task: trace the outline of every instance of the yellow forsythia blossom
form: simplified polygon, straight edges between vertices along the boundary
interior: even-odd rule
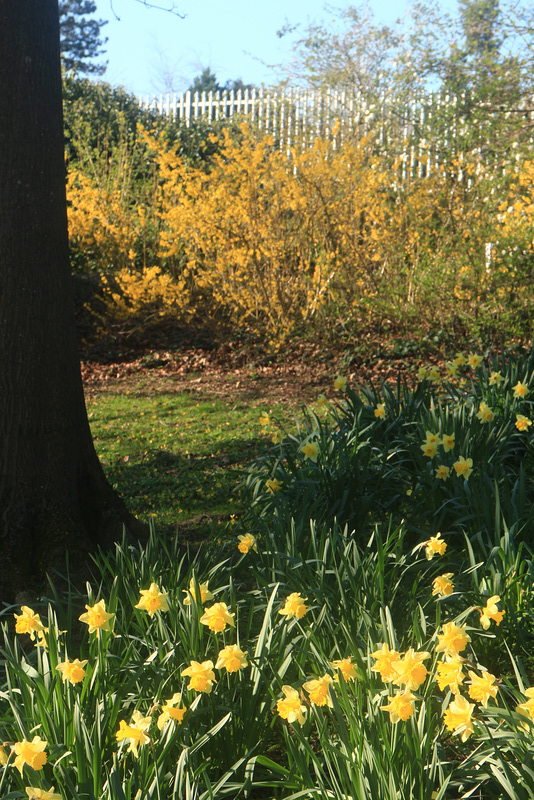
[[[164,702],[161,709],[161,713],[157,721],[157,725],[160,730],[169,722],[181,724],[186,713],[187,709],[184,707],[176,707],[181,701],[181,695],[178,693],[174,693],[172,698]]]
[[[115,615],[112,613],[105,612],[105,600],[101,600],[93,606],[86,605],[87,612],[80,615],[79,620],[87,624],[89,629],[89,633],[97,632],[97,635],[101,630],[110,631],[110,622]]]
[[[486,631],[490,626],[491,620],[495,621],[497,626],[501,624],[505,611],[498,611],[497,605],[500,601],[500,596],[491,596],[487,601],[485,608],[480,610],[480,621],[482,626]]]
[[[333,683],[333,679],[327,673],[320,678],[311,680],[303,684],[303,688],[309,693],[311,703],[318,706],[327,706],[331,708],[334,706],[330,695],[329,685]]]
[[[121,720],[119,730],[116,734],[116,738],[118,742],[125,740],[129,741],[128,751],[131,751],[138,758],[138,747],[147,744],[150,740],[146,732],[150,726],[152,721],[151,717],[143,717],[140,711],[135,710],[132,715],[132,720],[130,726],[123,720]]]
[[[198,692],[210,693],[215,682],[215,675],[213,671],[214,663],[210,660],[200,663],[196,661],[192,660],[189,666],[181,672],[181,676],[186,677],[190,677],[190,681],[187,688],[192,689]]]
[[[43,740],[38,736],[34,736],[32,743],[25,740],[14,744],[12,748],[15,755],[13,766],[17,768],[22,776],[24,764],[37,771],[41,770],[47,761],[47,755],[45,751],[48,742]]]
[[[381,707],[381,710],[389,712],[390,716],[390,721],[395,724],[401,721],[405,721],[414,714],[414,707],[413,703],[416,698],[407,688],[404,692],[400,692],[391,698],[390,699],[390,703]]]
[[[290,723],[298,721],[302,725],[305,719],[306,708],[301,702],[299,692],[291,686],[285,685],[281,687],[285,697],[277,701],[277,710],[279,715]]]
[[[269,426],[271,422],[269,414],[265,413],[264,411],[260,417],[260,425],[263,427],[267,427]]]
[[[240,535],[237,537],[239,542],[238,549],[241,553],[246,554],[252,549],[257,552],[258,550],[256,538],[252,534],[248,533],[244,535]]]
[[[190,605],[193,597],[198,602],[203,604],[204,603],[214,599],[214,596],[208,588],[209,581],[202,584],[198,583],[198,593],[196,589],[194,578],[191,578],[188,590],[182,590],[186,596],[183,601],[183,605]]]
[[[168,594],[161,592],[157,584],[153,583],[152,582],[148,590],[140,590],[141,597],[139,602],[134,607],[147,612],[151,618],[156,612],[163,611],[169,611],[168,599]]]
[[[446,573],[442,575],[437,577],[433,581],[433,588],[432,595],[447,596],[453,593],[454,589],[454,585],[450,579],[453,577],[453,573]]]
[[[463,742],[465,742],[473,732],[472,715],[475,705],[470,703],[462,695],[456,694],[454,699],[450,704],[444,715],[444,723],[448,730],[452,731],[454,735],[460,735]]]
[[[477,676],[472,670],[468,670],[468,674],[472,682],[469,688],[469,696],[474,700],[481,703],[484,706],[486,706],[490,697],[495,698],[498,690],[498,688],[495,684],[496,677],[484,669],[481,676]]]
[[[211,631],[220,632],[224,631],[227,625],[235,627],[233,618],[235,614],[229,612],[226,604],[222,602],[218,602],[209,608],[204,609],[204,615],[199,619],[200,623],[208,626]]]
[[[441,539],[441,533],[438,531],[435,537],[431,537],[427,542],[423,542],[421,546],[425,546],[425,554],[428,561],[432,560],[435,555],[443,555],[445,552],[447,547],[447,543]]]
[[[79,659],[74,659],[72,662],[68,660],[58,664],[56,668],[61,674],[63,683],[69,681],[72,685],[78,683],[84,680],[85,676],[85,667],[88,662],[87,660],[80,661]]]
[[[226,669],[228,673],[236,672],[247,666],[246,654],[236,645],[228,645],[219,652],[217,661],[215,665],[216,669]]]
[[[304,601],[308,598],[302,598],[299,592],[292,592],[285,601],[284,606],[280,609],[278,613],[285,616],[288,620],[293,617],[300,619],[306,614],[308,609]]]

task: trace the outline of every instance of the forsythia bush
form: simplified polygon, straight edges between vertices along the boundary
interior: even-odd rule
[[[117,306],[118,315],[139,308],[139,289],[148,285],[141,271],[157,268],[172,277],[180,296],[174,304],[168,301],[174,283],[166,286],[163,313],[217,310],[234,324],[252,327],[279,342],[296,327],[335,318],[348,326],[388,318],[400,326],[445,327],[455,321],[481,326],[491,323],[506,303],[513,302],[523,271],[510,256],[505,265],[496,260],[488,270],[485,244],[523,236],[525,200],[500,226],[497,210],[507,185],[474,157],[463,155],[445,165],[436,166],[429,176],[399,181],[399,165],[378,159],[369,140],[346,141],[336,149],[329,141],[317,140],[308,150],[295,145],[290,152],[281,152],[274,142],[244,125],[238,135],[225,131],[210,142],[213,153],[208,161],[191,161],[161,135],[138,128],[135,159],[126,146],[117,150],[117,163],[91,166],[90,158],[70,171],[68,186],[71,243],[79,263],[105,273],[121,273],[124,306]],[[134,179],[141,151],[145,180]],[[520,179],[528,196],[529,163]]]

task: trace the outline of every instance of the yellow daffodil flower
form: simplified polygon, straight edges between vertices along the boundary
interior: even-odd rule
[[[332,668],[340,672],[342,675],[345,681],[354,680],[360,675],[351,661],[351,657],[346,658],[332,661],[331,664]],[[334,679],[339,682],[339,675],[335,674]]]
[[[445,434],[442,438],[441,443],[445,452],[448,452],[454,449],[455,443],[455,434]]]
[[[192,598],[196,598],[196,602],[204,604],[204,603],[214,599],[214,596],[208,588],[209,581],[202,584],[198,583],[198,591],[196,590],[194,578],[191,578],[188,590],[182,590],[186,596],[183,601],[183,605],[190,605],[192,601]]]
[[[383,403],[379,403],[374,410],[374,414],[375,418],[385,418],[386,414],[385,404]]]
[[[88,662],[87,660],[80,661],[79,659],[75,659],[72,661],[66,660],[66,661],[58,664],[56,668],[61,674],[62,680],[65,684],[67,681],[73,685],[84,680],[85,676],[85,667]]]
[[[452,465],[458,477],[464,477],[467,481],[473,471],[473,462],[471,458],[465,458],[460,456],[458,460]]]
[[[246,658],[246,654],[236,645],[228,645],[219,652],[217,661],[215,665],[215,669],[225,669],[229,673],[236,672],[246,667],[248,663]]]
[[[339,376],[335,379],[334,384],[334,389],[337,390],[341,391],[345,391],[347,386],[347,378],[342,376]]]
[[[450,704],[444,715],[444,722],[447,729],[455,735],[460,735],[463,742],[465,742],[473,732],[472,715],[475,705],[470,703],[462,695],[456,694],[454,699]]]
[[[181,701],[181,695],[178,693],[174,693],[172,698],[164,702],[161,709],[161,713],[157,721],[157,726],[161,731],[167,723],[172,722],[181,725],[188,708],[183,707],[176,707]]]
[[[196,661],[192,660],[189,666],[181,672],[181,677],[189,677],[190,681],[187,688],[199,692],[210,693],[216,680],[213,670],[213,662],[210,660],[200,663]]]
[[[450,378],[455,378],[458,372],[458,365],[453,362],[452,363],[448,363],[445,365],[446,369],[447,376]]]
[[[431,538],[420,546],[425,546],[425,551],[426,559],[430,561],[436,555],[442,555],[446,552],[447,544],[441,537],[441,533],[438,531],[435,537],[429,537]]]
[[[454,589],[454,585],[450,579],[453,577],[453,573],[446,573],[442,575],[437,577],[433,581],[433,588],[432,595],[436,595],[445,597],[453,593]]]
[[[87,612],[80,615],[79,620],[88,625],[89,631],[90,634],[96,631],[98,635],[101,630],[110,631],[110,621],[114,618],[115,614],[106,612],[104,600],[101,600],[93,606],[86,605]]]
[[[390,650],[387,644],[383,643],[380,650],[375,651],[374,653],[370,654],[372,658],[376,659],[376,664],[371,668],[375,671],[379,672],[381,677],[384,682],[388,682],[393,680],[397,674],[392,665],[394,661],[398,661],[400,657],[400,653],[395,650]]]
[[[499,626],[505,613],[504,611],[499,611],[496,604],[500,602],[500,596],[491,596],[487,601],[485,608],[480,610],[480,623],[486,631],[490,626],[491,620],[495,621],[497,626]]]
[[[325,395],[321,393],[317,399],[317,404],[320,409],[322,409],[326,407],[328,403],[328,401]]]
[[[526,688],[524,692],[528,699],[525,703],[517,705],[516,709],[518,712],[530,717],[534,722],[534,688]]]
[[[482,358],[480,355],[476,354],[470,354],[467,359],[468,364],[471,369],[475,369],[479,367],[482,362]]]
[[[277,612],[282,615],[289,619],[293,617],[300,619],[306,614],[308,609],[304,601],[308,598],[302,598],[299,592],[292,592],[285,601],[284,606]]]
[[[516,418],[515,427],[520,431],[528,430],[528,429],[532,424],[531,420],[527,417],[521,414],[516,414]]]
[[[455,358],[453,359],[453,363],[459,368],[466,365],[467,364],[467,360],[464,354],[460,353],[457,353]]]
[[[484,706],[486,706],[490,697],[495,698],[498,690],[498,688],[495,684],[496,677],[487,671],[483,670],[481,676],[477,676],[475,672],[469,669],[468,674],[472,682],[469,688],[469,696],[474,700],[481,703]]]
[[[273,494],[281,489],[282,485],[280,481],[275,478],[271,479],[269,479],[265,482],[267,487],[270,491]]]
[[[425,442],[420,448],[425,456],[429,458],[433,458],[437,455],[438,445],[436,442]]]
[[[450,469],[447,465],[440,464],[435,470],[436,479],[443,480],[447,480],[450,475]]]
[[[475,416],[483,423],[488,423],[492,421],[494,416],[493,412],[487,405],[483,400],[479,406],[479,410]]]
[[[513,387],[514,397],[517,398],[524,398],[527,394],[529,390],[527,385],[522,383],[518,381],[518,383]]]
[[[226,604],[222,602],[218,602],[209,608],[204,609],[204,615],[199,619],[200,623],[208,626],[211,631],[220,632],[224,631],[227,625],[235,628],[235,624],[233,618],[235,614],[229,612]]]
[[[246,554],[252,549],[257,552],[258,550],[256,537],[249,533],[244,535],[240,535],[237,537],[239,542],[238,549],[241,553]]]
[[[317,443],[313,442],[310,442],[305,444],[300,447],[300,451],[304,454],[304,456],[316,464],[318,458],[319,452],[319,447]]]
[[[302,725],[305,720],[306,707],[301,702],[299,692],[291,686],[285,685],[281,687],[285,697],[277,701],[277,710],[279,715],[290,723],[298,722]]]
[[[427,378],[433,381],[436,381],[440,379],[440,372],[437,366],[431,366],[427,371]]]
[[[135,710],[132,715],[132,720],[130,726],[123,720],[121,720],[119,730],[116,734],[116,738],[118,742],[125,740],[129,742],[128,751],[131,751],[138,758],[138,747],[149,743],[150,739],[146,732],[150,726],[152,721],[151,717],[143,717],[140,711]]]
[[[392,662],[392,667],[395,673],[392,682],[395,684],[404,685],[407,690],[415,690],[425,681],[427,674],[427,668],[422,662],[430,657],[430,653],[425,651],[417,652],[411,647],[401,659]]]
[[[54,786],[52,786],[50,790],[46,790],[35,787],[25,787],[25,790],[28,796],[29,800],[62,800],[62,796],[54,791]]]
[[[277,445],[282,443],[284,438],[282,431],[278,430],[273,433],[271,440],[274,445]]]
[[[459,694],[459,686],[466,677],[462,670],[463,660],[459,655],[446,655],[444,661],[438,663],[436,679],[440,690],[442,691],[447,687],[455,694]]]
[[[458,654],[464,649],[471,640],[465,630],[466,626],[458,626],[453,622],[444,623],[442,635],[437,635],[438,643],[435,647],[435,652],[443,652],[450,655]]]
[[[500,371],[492,371],[489,378],[489,385],[493,385],[500,386],[501,382],[503,381],[503,377]]]
[[[427,378],[428,368],[425,366],[420,366],[417,373],[417,378],[420,382],[421,381]]]
[[[21,615],[14,614],[16,622],[15,629],[18,634],[29,634],[33,642],[36,638],[36,634],[43,633],[47,630],[40,620],[40,616],[27,606],[21,606]]]
[[[416,699],[409,689],[404,690],[406,691],[399,692],[394,696],[390,698],[390,703],[381,707],[381,710],[389,712],[390,716],[390,720],[394,725],[400,721],[405,721],[411,717],[414,713],[414,700]]]
[[[327,706],[331,708],[334,706],[330,695],[329,685],[333,683],[333,679],[327,673],[320,678],[311,680],[303,684],[303,689],[309,693],[311,703],[318,706]]]
[[[165,611],[169,611],[168,599],[168,594],[162,593],[156,583],[151,583],[151,584],[148,590],[140,590],[141,597],[139,602],[134,607],[147,612],[151,618],[156,612]]]
[[[13,766],[17,768],[22,776],[23,768],[26,765],[37,771],[42,769],[47,761],[47,755],[45,751],[48,742],[43,740],[38,736],[34,736],[32,742],[24,740],[13,745],[12,749],[15,755]]]
[[[5,749],[3,745],[0,745],[0,764],[1,766],[5,766],[8,762],[9,758],[9,756]]]

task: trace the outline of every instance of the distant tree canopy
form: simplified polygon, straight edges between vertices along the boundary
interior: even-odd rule
[[[95,63],[95,60],[105,52],[103,46],[108,39],[101,39],[101,28],[107,23],[103,20],[99,20],[89,17],[96,12],[96,4],[91,0],[59,0],[60,28],[60,45],[62,64],[67,71],[73,71],[79,74],[85,74],[102,75],[106,68],[106,63]]]
[[[204,68],[201,74],[195,77],[188,90],[193,93],[212,92],[238,90],[242,91],[254,88],[253,84],[245,84],[240,78],[221,84],[218,81],[216,74],[212,71],[210,67]]]
[[[459,0],[456,14],[445,13],[437,3],[423,0],[413,4],[405,17],[390,25],[378,24],[368,4],[333,9],[328,23],[314,22],[304,27],[287,25],[278,35],[294,38],[292,61],[285,66],[286,83],[318,87],[355,88],[370,96],[388,95],[410,98],[417,86],[457,93],[468,92],[475,95],[477,102],[492,106],[513,105],[518,97],[532,94],[534,89],[534,8],[519,0]]]

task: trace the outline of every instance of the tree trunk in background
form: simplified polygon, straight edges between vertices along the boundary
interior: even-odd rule
[[[94,449],[87,417],[80,371],[68,250],[58,14],[57,0],[0,0],[0,593],[0,599],[13,599],[19,591],[38,589],[45,569],[65,567],[65,552],[76,569],[98,545],[106,547],[122,536],[123,525],[136,534],[142,529],[107,482]]]

